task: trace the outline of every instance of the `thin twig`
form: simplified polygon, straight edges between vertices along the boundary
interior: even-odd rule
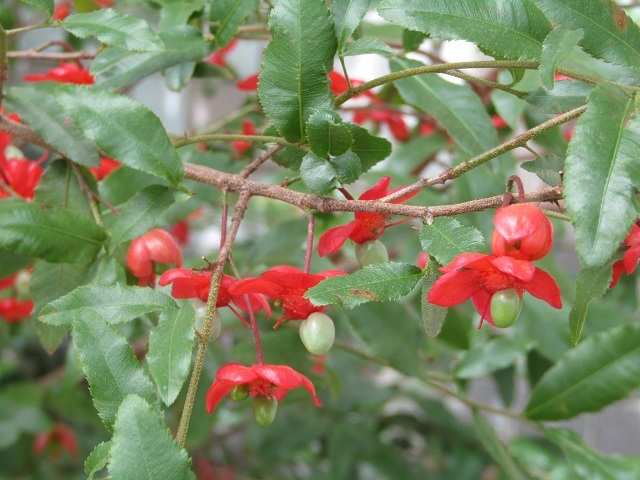
[[[78,181],[80,187],[86,197],[93,217],[95,221],[99,226],[104,227],[104,224],[100,210],[95,198],[94,193],[89,186],[82,175],[78,167],[75,163],[71,161],[67,161],[68,165],[70,165],[74,172]]]
[[[303,268],[304,273],[309,273],[310,269],[311,261],[313,250],[314,237],[315,227],[315,218],[311,212],[307,211],[308,226],[307,239],[306,252],[305,256],[304,269]]]
[[[286,146],[282,144],[279,144],[266,151],[259,156],[255,159],[242,170],[239,174],[241,177],[246,178],[254,172],[264,163],[271,158],[274,154],[278,152]]]
[[[275,143],[285,145],[291,144],[286,140],[280,137],[270,136],[231,134],[209,134],[207,135],[202,135],[191,137],[184,136],[186,137],[174,141],[174,145],[177,149],[195,143],[214,141],[241,141],[252,142]]]

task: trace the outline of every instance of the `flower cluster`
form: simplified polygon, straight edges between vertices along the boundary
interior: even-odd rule
[[[544,257],[551,250],[553,229],[549,220],[538,207],[530,204],[515,204],[498,209],[494,218],[495,231],[492,238],[492,246],[493,254],[467,253],[459,255],[439,270],[444,274],[434,284],[428,295],[429,303],[445,307],[457,305],[471,298],[474,305],[481,317],[480,326],[485,319],[494,326],[490,310],[491,300],[496,292],[511,289],[515,290],[521,299],[524,291],[545,301],[555,308],[562,308],[560,292],[555,280],[546,272],[534,266],[531,261]]]

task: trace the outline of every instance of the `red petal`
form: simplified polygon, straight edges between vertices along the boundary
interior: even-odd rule
[[[127,266],[133,275],[139,278],[149,278],[153,273],[153,268],[149,253],[146,244],[142,238],[137,238],[132,241],[128,250],[126,260]]]
[[[618,260],[620,261],[615,262],[612,267],[612,278],[611,282],[609,286],[610,289],[616,286],[624,270],[624,264],[623,260]]]
[[[159,286],[165,286],[172,283],[178,279],[189,278],[193,277],[193,271],[185,268],[176,268],[165,271],[161,276],[159,280]]]
[[[481,260],[487,260],[487,266],[489,265],[489,261],[494,257],[484,254],[475,252],[467,252],[469,253],[464,253],[457,256],[447,265],[439,269],[441,272],[446,273],[452,272]],[[473,268],[476,270],[479,270],[483,268]]]
[[[229,289],[230,294],[235,295],[251,294],[260,293],[276,299],[280,297],[284,291],[283,287],[269,280],[261,278],[246,278],[239,281]]]
[[[258,87],[258,74],[255,74],[244,79],[236,83],[237,88],[242,91],[256,91]]]
[[[536,229],[540,228],[542,222],[548,220],[539,208],[534,205],[527,203],[519,203],[500,208],[496,211],[493,222],[496,229],[505,239],[509,244],[513,244],[525,237],[533,233]]]
[[[253,368],[260,377],[283,389],[288,390],[302,386],[310,393],[313,398],[316,405],[321,406],[321,401],[317,398],[314,386],[308,378],[286,365],[258,365]]]
[[[220,381],[235,384],[241,384],[248,383],[259,377],[255,371],[255,366],[248,367],[237,363],[229,363],[221,367],[216,374],[216,381]]]
[[[357,222],[353,221],[347,224],[329,229],[321,235],[318,245],[318,252],[320,257],[333,253],[340,249],[345,242],[349,237],[357,225]]]
[[[481,290],[471,298],[474,305],[481,318],[478,328],[482,326],[483,321],[488,321],[491,325],[495,325],[492,319],[490,312],[490,304],[492,296],[490,293],[485,290]]]
[[[535,273],[532,279],[524,284],[525,290],[535,297],[543,300],[550,304],[553,307],[558,309],[562,308],[561,294],[558,286],[553,278],[546,271],[536,268]]]
[[[385,176],[380,179],[372,188],[364,192],[359,198],[359,200],[376,200],[386,196],[388,194],[388,190],[391,180],[389,176]]]
[[[161,263],[173,263],[179,268],[182,264],[183,259],[181,249],[177,243],[167,231],[160,229],[153,229],[141,237],[144,241],[150,253],[150,260]]]
[[[637,265],[640,258],[640,243],[634,243],[625,253],[623,259],[625,271],[629,276],[634,271]]]
[[[226,396],[230,392],[234,386],[233,384],[216,381],[211,386],[207,393],[206,400],[206,407],[207,413],[211,414],[216,407],[220,400]]]
[[[502,256],[492,259],[490,262],[495,268],[502,272],[512,276],[518,279],[526,282],[531,280],[535,274],[536,268],[532,263],[526,260],[518,260],[508,256]]]
[[[437,279],[429,292],[427,299],[429,303],[444,307],[450,307],[462,303],[470,298],[478,292],[482,288],[479,280],[478,272],[474,270],[455,270],[444,275]]]

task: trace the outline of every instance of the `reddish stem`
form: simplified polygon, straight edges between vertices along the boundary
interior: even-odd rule
[[[342,193],[347,200],[354,200],[354,197],[344,188],[339,188],[338,190]]]
[[[310,212],[307,214],[308,222],[308,226],[307,243],[305,259],[304,268],[304,273],[309,273],[311,261],[313,250],[314,234],[315,228],[315,217]]]
[[[385,225],[385,229],[398,225],[411,221],[415,219],[414,217],[410,217]]]
[[[249,307],[249,315],[251,323],[251,327],[253,332],[254,341],[256,349],[256,357],[258,365],[263,365],[264,363],[263,353],[261,343],[259,332],[256,320],[255,315],[251,307],[251,301],[248,294],[243,295],[246,303]]]
[[[524,188],[522,181],[517,175],[511,175],[508,180],[505,193],[503,197],[503,207],[507,207],[510,203],[511,197],[511,190],[514,183],[516,184],[518,191],[518,203],[526,203]]]

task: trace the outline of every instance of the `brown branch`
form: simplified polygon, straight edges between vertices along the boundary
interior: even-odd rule
[[[36,133],[27,126],[18,122],[14,122],[4,115],[0,114],[0,130],[4,131],[10,134],[10,135],[21,139],[28,143],[36,145],[48,150],[56,153],[64,157],[64,155],[44,140]]]
[[[281,144],[275,146],[263,153],[254,160],[243,169],[239,174],[241,177],[246,178],[254,172],[264,163],[269,159],[276,153],[286,146]]]
[[[72,61],[84,59],[93,59],[98,54],[95,52],[87,52],[83,51],[73,52],[44,52],[35,49],[7,52],[7,58],[12,59],[31,59],[42,60],[65,61]]]

